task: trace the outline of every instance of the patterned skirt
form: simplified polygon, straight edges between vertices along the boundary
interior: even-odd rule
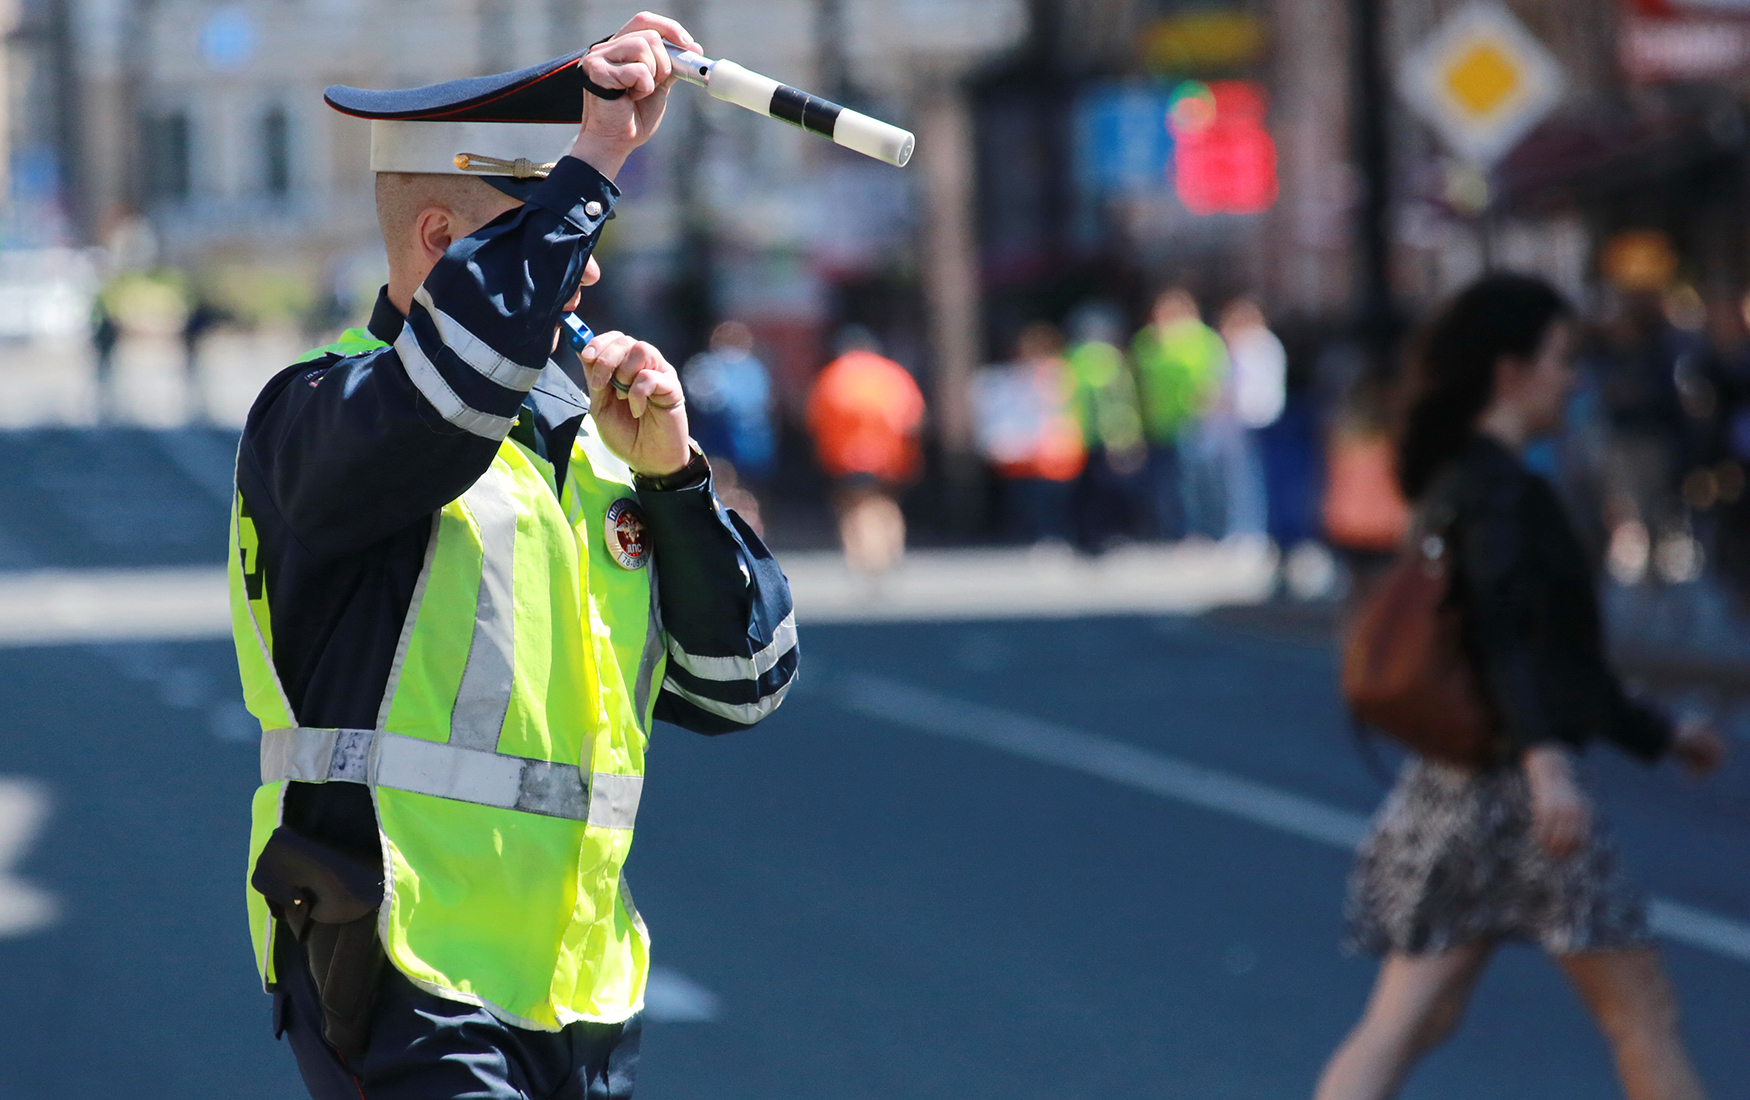
[[[1357,953],[1435,953],[1469,942],[1513,939],[1537,943],[1554,955],[1642,946],[1650,942],[1644,894],[1622,871],[1607,826],[1595,814],[1593,833],[1579,850],[1559,860],[1546,855],[1531,835],[1529,788],[1523,770],[1515,766],[1478,772],[1411,757],[1359,849],[1348,893],[1346,949]]]

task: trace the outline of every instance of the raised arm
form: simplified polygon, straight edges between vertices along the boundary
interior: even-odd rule
[[[662,39],[698,46],[677,23],[645,12],[587,52],[579,64],[593,87],[623,89],[626,94],[611,100],[585,94],[579,105],[579,129],[571,151],[519,206],[491,217],[508,199],[473,216],[438,203],[419,209],[406,249],[391,241],[389,309],[381,303],[371,329],[388,347],[347,357],[329,356],[281,374],[264,391],[247,423],[240,461],[242,486],[251,508],[275,510],[293,536],[318,558],[343,554],[372,544],[430,514],[465,490],[485,470],[553,349],[557,323],[593,267],[588,260],[618,194],[611,181],[629,153],[654,135],[663,115],[672,70]]]
[[[547,358],[563,308],[582,280],[587,262],[618,193],[609,180],[577,159],[565,158],[527,201],[449,247],[414,294],[405,321],[387,300],[380,301],[371,329],[389,346],[343,358],[327,356],[284,372],[266,388],[252,410],[243,437],[243,462],[253,467],[267,500],[251,503],[276,508],[295,537],[317,557],[343,554],[374,543],[454,500],[486,470]]]

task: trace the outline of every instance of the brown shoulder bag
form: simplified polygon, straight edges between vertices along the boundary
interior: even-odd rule
[[[1344,645],[1340,690],[1354,717],[1428,758],[1471,767],[1493,762],[1498,750],[1497,724],[1462,639],[1462,609],[1456,598],[1449,523],[1414,536],[1359,608]]]

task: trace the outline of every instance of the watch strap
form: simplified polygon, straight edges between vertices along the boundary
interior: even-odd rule
[[[692,456],[688,463],[680,469],[667,475],[646,475],[634,473],[633,486],[640,491],[665,492],[698,487],[708,481],[711,471],[709,462],[696,441],[689,441]]]

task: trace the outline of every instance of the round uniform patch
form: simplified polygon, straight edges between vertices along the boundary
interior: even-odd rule
[[[609,506],[605,518],[605,539],[610,556],[621,566],[630,570],[642,569],[648,564],[651,552],[642,515],[636,503],[628,498],[621,498]]]

